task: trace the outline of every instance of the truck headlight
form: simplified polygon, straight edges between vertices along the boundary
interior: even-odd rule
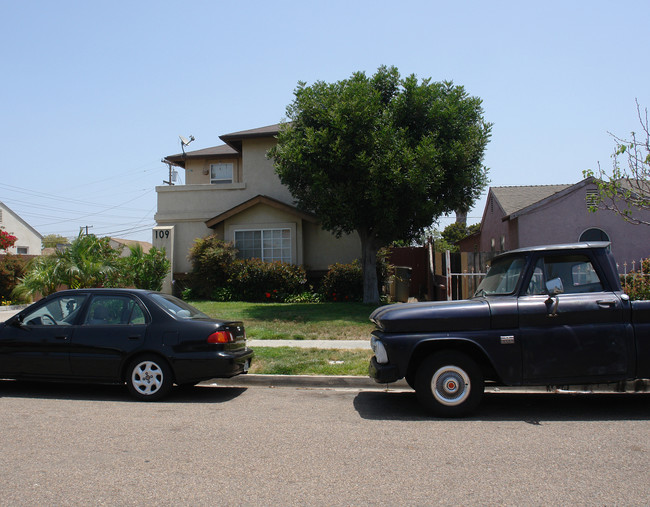
[[[380,340],[373,336],[371,339],[371,347],[375,355],[377,363],[381,364],[385,364],[389,362],[387,352],[384,345]]]

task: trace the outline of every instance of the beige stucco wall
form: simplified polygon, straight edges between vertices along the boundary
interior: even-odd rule
[[[186,163],[185,185],[156,187],[158,205],[155,220],[159,226],[175,226],[173,272],[189,272],[192,266],[186,256],[195,239],[215,233],[225,241],[233,241],[235,230],[251,229],[290,228],[292,232],[292,261],[314,270],[324,270],[334,262],[349,262],[361,256],[360,242],[356,234],[338,240],[330,233],[292,213],[261,204],[233,216],[212,230],[205,226],[206,221],[231,209],[259,195],[264,195],[294,206],[294,201],[288,189],[280,181],[276,174],[271,160],[267,159],[266,154],[275,143],[274,138],[243,139],[241,160],[237,162],[237,181],[228,185],[210,185],[209,180],[209,163],[235,160],[222,157],[200,161],[190,160]]]
[[[27,248],[26,255],[40,255],[42,248],[42,238],[40,234],[36,232],[24,223],[21,219],[5,206],[0,205],[0,227],[5,231],[17,237],[17,240],[14,246],[8,249],[8,253],[16,254],[19,247]]]
[[[187,185],[202,184],[210,184],[210,165],[218,163],[233,163],[233,183],[237,183],[242,181],[242,173],[241,162],[239,158],[229,157],[219,157],[199,160],[191,159],[186,162],[185,173],[185,182]]]
[[[349,263],[361,257],[361,243],[358,234],[354,233],[349,235],[345,235],[338,239],[330,232],[322,229],[319,224],[309,223],[305,223],[303,228],[304,248],[304,265],[307,270],[327,270],[330,265],[335,262],[342,263]]]

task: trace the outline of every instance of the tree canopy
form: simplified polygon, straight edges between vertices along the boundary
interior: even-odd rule
[[[637,112],[642,133],[631,132],[630,137],[626,139],[610,134],[615,142],[615,149],[612,158],[612,171],[608,173],[599,166],[598,171],[584,171],[584,177],[594,177],[600,194],[590,201],[590,210],[594,212],[600,209],[608,210],[620,215],[627,222],[638,225],[650,225],[649,210],[650,212],[650,133],[647,109],[642,110],[637,101]]]
[[[362,72],[355,73],[348,79],[333,83],[317,82],[310,86],[300,82],[294,93],[294,100],[287,108],[288,121],[281,126],[277,145],[269,151],[281,182],[288,187],[300,208],[315,213],[324,228],[339,236],[357,231],[361,240],[364,281],[364,302],[377,303],[379,298],[376,274],[376,252],[396,240],[410,241],[443,214],[471,207],[487,183],[487,171],[482,164],[484,150],[490,136],[491,125],[484,120],[481,99],[468,95],[464,88],[449,82],[433,82],[429,79],[418,80],[414,74],[402,79],[396,67],[381,66],[371,78]]]

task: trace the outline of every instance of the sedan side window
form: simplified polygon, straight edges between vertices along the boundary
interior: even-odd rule
[[[146,321],[143,310],[135,300],[127,296],[95,296],[91,302],[86,316],[84,324],[89,325],[117,325],[144,324]]]
[[[23,316],[22,321],[25,325],[31,326],[38,325],[71,325],[76,318],[86,298],[85,294],[72,296],[67,295],[54,298],[31,312]]]

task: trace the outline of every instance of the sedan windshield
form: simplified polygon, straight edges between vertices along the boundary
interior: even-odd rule
[[[504,295],[513,293],[525,265],[525,257],[521,256],[509,256],[502,258],[496,259],[492,264],[486,276],[480,284],[475,294],[475,297],[487,295]]]
[[[168,313],[177,318],[184,319],[208,319],[210,317],[194,307],[175,297],[165,294],[152,294],[151,296],[156,302],[160,306]]]

